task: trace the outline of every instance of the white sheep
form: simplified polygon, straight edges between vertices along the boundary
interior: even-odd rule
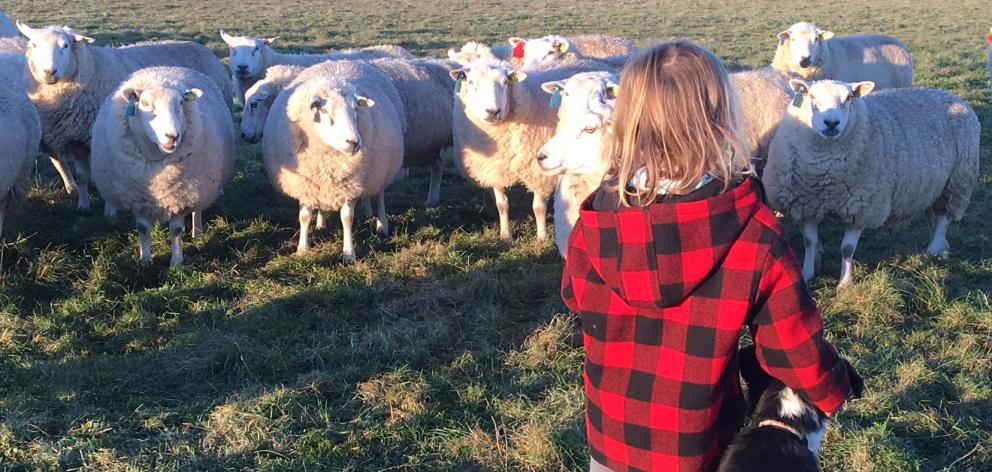
[[[768,149],[777,128],[786,111],[792,93],[786,80],[780,72],[768,67],[758,69],[741,71],[728,74],[738,97],[738,105],[741,130],[747,141],[756,170],[760,174],[767,159]]]
[[[245,104],[241,121],[241,137],[249,143],[256,143],[262,138],[266,119],[273,103],[280,92],[292,82],[305,68],[304,66],[280,65],[274,65],[266,69],[263,78],[251,86],[247,91],[244,98]]]
[[[508,44],[498,44],[494,46],[490,46],[476,41],[469,41],[458,49],[449,49],[448,54],[449,59],[463,65],[467,65],[480,58],[490,61],[505,61],[515,68],[521,68],[523,64],[522,57],[513,57],[513,47]]]
[[[871,82],[848,83],[836,81],[807,82],[793,79],[789,84],[799,93],[773,139],[764,176],[768,197],[773,206],[804,226],[805,258],[802,273],[806,280],[813,279],[819,249],[818,224],[829,215],[837,216],[846,229],[841,247],[842,261],[840,286],[852,283],[853,257],[862,231],[906,222],[925,211],[934,217],[935,228],[926,253],[945,257],[950,249],[945,235],[950,222],[961,220],[978,179],[980,123],[967,102],[947,92],[927,89],[896,89],[868,94],[874,88]]]
[[[831,32],[822,30],[812,23],[800,22],[778,34],[778,44],[772,64],[773,68],[784,72],[793,73],[806,80],[835,80],[851,82],[862,81],[874,81],[877,90],[881,89],[911,87],[913,76],[913,60],[905,44],[891,36],[868,34],[845,36],[836,36]]]
[[[374,195],[378,197],[377,232],[388,235],[388,221],[385,209],[384,190],[401,166],[403,158],[403,137],[406,127],[401,100],[394,86],[382,72],[367,63],[354,61],[329,61],[307,68],[277,98],[266,121],[262,146],[264,164],[271,181],[279,191],[299,202],[300,235],[297,254],[305,254],[309,248],[308,235],[312,209],[340,212],[343,229],[343,261],[348,264],[356,259],[352,239],[352,223],[356,201]]]
[[[136,71],[103,102],[92,128],[92,171],[95,184],[107,202],[117,208],[130,211],[135,215],[140,241],[140,261],[151,262],[150,232],[155,222],[168,220],[171,244],[171,267],[183,263],[182,239],[185,215],[192,213],[192,237],[196,240],[202,233],[202,211],[211,205],[232,173],[234,164],[235,134],[228,107],[229,96],[220,90],[212,79],[197,71],[178,67],[153,67]]]
[[[17,210],[25,200],[30,187],[33,168],[42,133],[42,125],[36,109],[27,97],[24,78],[25,61],[22,55],[0,51],[0,119],[4,124],[0,129],[0,145],[3,149],[3,159],[0,159],[0,214],[0,231],[2,231],[4,218],[12,212]]]
[[[535,67],[541,64],[557,61],[567,61],[586,58],[598,59],[615,67],[622,67],[630,55],[636,53],[638,49],[633,42],[622,38],[600,35],[586,35],[567,38],[559,35],[549,35],[536,39],[526,39],[518,37],[508,39],[513,51],[513,55],[521,59],[525,70]]]
[[[554,136],[538,151],[537,160],[541,170],[546,176],[561,176],[554,195],[554,220],[556,232],[556,245],[561,256],[566,257],[568,240],[572,229],[579,216],[580,204],[598,188],[608,168],[608,160],[603,149],[604,138],[610,136],[613,110],[619,85],[619,77],[613,72],[588,72],[574,75],[566,80],[547,82],[541,85],[545,91],[553,95],[557,92],[561,97],[557,126]]]
[[[536,219],[538,240],[546,240],[546,204],[557,182],[557,178],[545,176],[541,171],[534,157],[539,149],[553,134],[556,121],[555,110],[549,107],[549,100],[542,90],[541,83],[565,79],[580,72],[610,69],[606,64],[585,59],[563,68],[551,63],[547,69],[531,70],[525,73],[512,68],[509,63],[491,58],[479,57],[465,66],[450,73],[456,81],[453,120],[454,160],[460,172],[479,186],[493,189],[499,216],[499,237],[510,242],[509,204],[506,189],[521,183],[534,194],[532,208]]]
[[[349,49],[319,54],[293,53],[281,53],[270,47],[280,38],[276,37],[267,38],[244,36],[232,36],[220,30],[221,36],[229,49],[229,65],[236,98],[244,103],[244,98],[248,89],[263,77],[264,72],[273,65],[286,65],[309,66],[330,60],[369,60],[385,58],[399,58],[414,59],[413,55],[406,49],[396,45],[380,45],[357,49]]]
[[[43,123],[43,148],[59,158],[53,160],[68,188],[72,178],[65,165],[66,160],[75,163],[75,169],[79,179],[77,208],[88,208],[90,128],[104,99],[108,96],[132,73],[144,67],[159,66],[175,66],[186,67],[202,72],[213,80],[219,89],[230,95],[230,83],[224,68],[211,51],[198,43],[179,41],[145,42],[116,48],[93,47],[94,39],[78,34],[70,28],[58,26],[34,29],[18,22],[18,28],[31,42],[26,54],[29,72],[28,94],[37,107]],[[231,106],[229,99],[227,103],[229,111]],[[112,208],[108,208],[108,214],[112,214]]]
[[[18,37],[18,31],[15,25],[5,13],[0,9],[0,38],[7,37]]]
[[[23,55],[27,47],[27,42],[25,39],[18,37],[2,37],[0,40],[0,52],[8,52]],[[24,66],[26,69],[26,64]]]

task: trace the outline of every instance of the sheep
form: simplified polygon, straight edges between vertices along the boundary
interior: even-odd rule
[[[244,96],[245,105],[241,121],[241,137],[249,143],[257,143],[262,137],[267,116],[271,107],[279,93],[295,79],[306,68],[302,66],[282,65],[275,65],[266,69],[264,77],[249,88]]]
[[[792,92],[782,74],[771,68],[765,67],[759,69],[740,71],[729,74],[733,86],[738,96],[739,114],[741,129],[748,143],[756,173],[760,175],[767,160],[769,146],[780,122],[786,111]]]
[[[0,38],[14,37],[18,37],[18,30],[7,15],[0,9]]]
[[[43,123],[43,148],[57,156],[53,161],[68,187],[72,178],[65,166],[66,160],[74,162],[79,179],[77,209],[89,208],[89,164],[90,128],[104,99],[133,72],[148,66],[185,66],[201,72],[210,77],[219,88],[230,96],[230,83],[223,66],[208,49],[198,43],[179,41],[145,42],[116,48],[93,47],[93,39],[76,33],[73,29],[61,25],[35,29],[18,22],[19,31],[28,38],[30,46],[26,52],[29,73],[28,95],[37,107]],[[226,104],[230,113],[232,105],[228,99]],[[107,215],[112,215],[112,208],[108,207]]]
[[[402,165],[403,153],[403,135],[407,127],[399,94],[386,76],[371,64],[355,61],[329,61],[307,68],[277,97],[266,121],[262,146],[264,164],[270,179],[277,190],[299,202],[300,233],[297,254],[305,254],[309,248],[308,235],[312,209],[327,211],[340,210],[343,232],[342,258],[345,264],[356,261],[352,240],[352,221],[356,201],[374,195],[378,196],[377,231],[382,235],[388,235],[388,221],[385,210],[384,191]]]
[[[554,220],[556,232],[556,245],[561,256],[565,258],[568,238],[579,215],[580,205],[600,184],[607,170],[608,164],[603,147],[605,137],[610,135],[613,110],[619,82],[617,74],[610,72],[587,72],[574,75],[566,80],[546,82],[541,86],[543,90],[553,95],[557,92],[561,97],[557,126],[554,136],[537,152],[537,161],[542,172],[549,177],[561,176],[554,195]]]
[[[27,48],[27,42],[25,39],[18,37],[0,37],[0,52],[5,52],[14,53],[19,55],[23,55]],[[24,66],[26,69],[26,64]]]
[[[945,258],[950,250],[946,235],[949,223],[962,218],[978,180],[980,122],[967,102],[947,92],[927,89],[896,89],[869,94],[875,85],[871,82],[807,81],[795,79],[789,85],[798,93],[771,144],[764,180],[771,205],[803,225],[805,253],[802,275],[808,281],[813,278],[820,248],[818,223],[829,215],[837,216],[846,229],[841,247],[842,263],[839,286],[847,286],[853,282],[853,256],[863,230],[904,223],[924,211],[934,218],[934,232],[925,252]]]
[[[7,52],[0,52],[0,119],[4,124],[0,129],[0,144],[4,148],[3,158],[0,163],[0,231],[2,231],[4,218],[19,208],[25,200],[30,187],[34,164],[42,133],[42,126],[37,110],[27,97],[23,71],[26,67],[23,56]]]
[[[357,49],[349,49],[321,54],[297,54],[276,52],[271,46],[280,38],[276,37],[266,38],[246,36],[231,36],[221,30],[220,35],[228,48],[232,83],[237,94],[236,98],[244,103],[244,98],[249,88],[262,77],[267,68],[276,65],[310,66],[329,60],[368,60],[384,58],[395,58],[414,59],[413,55],[406,49],[396,45],[380,45]]]
[[[114,207],[131,211],[135,216],[140,242],[140,262],[151,262],[150,232],[154,222],[168,220],[171,244],[170,267],[183,264],[182,237],[185,216],[192,212],[192,238],[197,239],[203,233],[201,212],[215,201],[224,183],[230,178],[234,165],[235,133],[228,108],[229,96],[220,90],[211,78],[197,71],[180,67],[150,67],[135,72],[103,101],[92,129],[92,169],[94,182],[106,201]]]
[[[564,68],[552,63],[545,68],[523,72],[512,68],[509,63],[492,58],[478,57],[468,65],[452,71],[451,76],[456,80],[453,116],[453,134],[455,163],[461,173],[479,186],[493,189],[499,216],[499,237],[508,243],[512,240],[509,222],[507,188],[520,183],[534,194],[532,206],[537,225],[537,240],[546,240],[546,205],[558,179],[543,175],[534,157],[539,149],[554,134],[555,114],[541,88],[544,82],[561,80],[581,72],[611,69],[606,64],[584,59]]]
[[[513,49],[513,55],[522,59],[524,71],[547,62],[586,58],[599,59],[615,67],[622,67],[630,55],[636,53],[638,49],[633,42],[626,39],[601,35],[587,35],[568,38],[558,35],[548,35],[541,38],[528,40],[523,38],[515,37],[510,38],[509,42]]]
[[[822,30],[812,23],[800,22],[778,34],[778,45],[771,66],[777,70],[796,74],[805,80],[834,80],[851,82],[862,81],[874,81],[876,90],[911,87],[913,76],[913,60],[905,44],[891,36],[866,34],[835,37],[832,32]]]
[[[490,46],[476,41],[469,41],[458,49],[449,49],[448,54],[449,59],[462,65],[467,65],[480,58],[493,61],[503,61],[508,62],[513,68],[520,68],[524,65],[521,57],[514,57],[512,45],[506,44],[498,44],[494,46]]]

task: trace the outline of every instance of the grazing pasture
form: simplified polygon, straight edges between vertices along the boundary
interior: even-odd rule
[[[0,252],[0,470],[493,470],[578,471],[587,468],[582,422],[581,345],[576,316],[565,313],[558,294],[561,264],[552,241],[536,244],[528,197],[518,190],[510,196],[515,244],[509,249],[499,240],[492,194],[464,182],[447,162],[440,208],[422,208],[428,172],[418,169],[386,195],[393,235],[376,237],[370,219],[356,225],[357,264],[342,266],[339,222],[313,234],[311,254],[294,258],[298,206],[272,189],[261,165],[260,146],[239,142],[235,175],[216,205],[205,212],[206,237],[186,246],[186,266],[167,269],[168,241],[164,227],[152,232],[153,264],[138,265],[136,232],[130,215],[107,221],[100,201],[80,213],[45,158],[41,160],[26,209],[6,220]],[[226,58],[219,32],[282,37],[277,48],[312,51],[387,43],[402,45],[418,55],[437,55],[468,40],[495,42],[514,36],[603,33],[631,38],[643,46],[659,38],[688,37],[715,51],[735,70],[770,63],[779,32],[798,20],[811,20],[836,33],[880,32],[902,39],[914,54],[916,85],[948,89],[971,102],[983,123],[982,176],[965,219],[950,229],[951,259],[937,260],[921,255],[930,232],[924,217],[905,229],[866,232],[859,247],[854,286],[837,292],[840,227],[827,223],[820,232],[827,252],[812,290],[823,311],[829,338],[866,378],[867,394],[841,412],[825,438],[822,461],[825,471],[992,471],[992,149],[986,35],[992,19],[988,1],[819,2],[529,1],[374,0],[234,2],[12,0],[0,5],[11,17],[33,25],[68,24],[103,45],[172,38],[199,41]],[[796,226],[790,225],[795,250],[803,248]]]

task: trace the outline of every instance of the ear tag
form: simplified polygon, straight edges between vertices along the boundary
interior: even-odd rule
[[[798,108],[802,105],[805,92],[805,86],[800,86],[795,95],[791,105]]]
[[[555,109],[560,108],[562,99],[561,94],[561,87],[555,87],[554,91],[550,100],[550,107]]]
[[[524,58],[524,50],[525,42],[518,42],[514,47],[512,51],[512,58]]]
[[[134,117],[136,113],[135,106],[135,102],[136,100],[134,96],[130,96],[128,99],[128,103],[126,109],[126,113],[128,117]]]
[[[456,79],[455,84],[455,94],[460,93],[462,86],[462,76],[460,76]]]
[[[990,32],[986,37],[987,41],[990,43],[992,43],[992,32]]]

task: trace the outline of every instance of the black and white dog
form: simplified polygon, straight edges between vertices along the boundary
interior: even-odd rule
[[[723,455],[718,472],[748,472],[763,471],[819,472],[817,455],[828,420],[824,414],[814,406],[804,400],[794,391],[766,373],[759,363],[753,345],[740,349],[740,372],[747,386],[747,405],[751,423],[739,433]],[[857,398],[863,394],[864,383],[862,379],[850,364],[845,361],[852,389]]]

